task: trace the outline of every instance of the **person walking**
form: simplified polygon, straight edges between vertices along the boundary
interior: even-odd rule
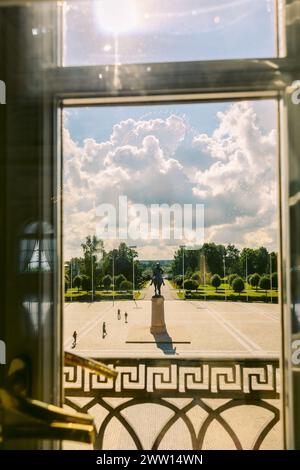
[[[77,333],[76,329],[73,333],[73,341],[72,348],[75,348],[76,347],[77,339]]]
[[[124,317],[125,315],[125,323],[129,323],[127,322],[128,316],[127,312],[126,311]]]
[[[120,320],[121,318],[120,308],[119,310],[118,308],[117,315],[117,319]]]
[[[107,323],[103,322],[102,327],[102,336],[103,340],[105,338],[107,334],[106,328],[106,324]]]

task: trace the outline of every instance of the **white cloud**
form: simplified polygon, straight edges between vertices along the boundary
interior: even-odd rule
[[[64,132],[64,192],[66,257],[71,256],[87,234],[96,232],[95,207],[101,203],[117,203],[119,195],[126,195],[130,204],[139,203],[150,204],[205,203],[206,238],[221,243],[234,243],[240,246],[264,244],[274,249],[276,245],[276,216],[277,212],[276,177],[276,147],[275,130],[264,131],[258,123],[257,114],[252,104],[244,102],[230,105],[226,111],[218,114],[218,125],[211,135],[200,133],[191,139],[191,130],[183,116],[171,115],[164,119],[137,120],[127,119],[113,126],[110,140],[98,143],[94,138],[87,139],[80,146],[66,128]],[[170,257],[176,247],[170,242],[149,240],[142,243],[144,256],[157,259],[164,253]],[[182,155],[182,144],[193,150],[193,161],[189,161],[189,156]]]

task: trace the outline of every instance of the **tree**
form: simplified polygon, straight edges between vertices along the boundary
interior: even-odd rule
[[[259,274],[261,275],[269,271],[270,264],[269,263],[270,258],[267,249],[264,247],[260,247],[259,249],[255,250],[255,271]]]
[[[272,282],[272,288],[273,288],[277,289],[278,287],[278,276],[277,272],[273,272],[271,276]]]
[[[224,272],[224,268],[223,259],[226,254],[226,248],[222,245],[217,245],[214,243],[204,243],[201,250],[201,254],[203,254],[205,258],[206,263],[210,272],[214,274],[218,274],[223,276]]]
[[[221,284],[221,279],[219,275],[217,274],[216,274],[212,276],[211,280],[211,284],[214,288],[215,286],[216,292],[218,288]]]
[[[260,278],[261,279],[259,274],[257,273],[255,273],[251,275],[249,279],[249,282],[252,287],[256,287],[256,292],[258,287],[258,286],[260,282]]]
[[[81,275],[81,284],[82,288],[84,291],[88,291],[90,287],[90,277],[86,275]]]
[[[112,279],[110,275],[107,275],[103,277],[102,282],[103,285],[105,289],[109,289],[112,283]]]
[[[270,288],[270,280],[268,276],[262,276],[259,283],[259,287],[263,290],[265,290],[267,294],[267,289],[268,291]]]
[[[82,284],[82,280],[81,276],[77,275],[76,275],[73,280],[73,286],[77,288],[79,292],[79,288],[80,289]]]
[[[125,291],[131,291],[133,288],[133,283],[129,281],[125,280],[123,280],[120,285],[120,290]]]
[[[240,274],[244,276],[246,276],[246,269],[247,271],[247,275],[253,274],[256,270],[256,254],[254,249],[248,248],[243,248],[240,255]]]
[[[189,279],[184,282],[184,289],[189,290],[195,290],[197,289],[199,284],[198,281],[191,279]]]
[[[227,274],[233,274],[239,271],[239,268],[240,252],[234,245],[230,244],[225,248],[226,260],[226,270]]]
[[[84,260],[84,273],[88,276],[90,280],[90,284],[89,288],[92,289],[92,273],[94,281],[99,277],[101,273],[101,269],[99,269],[97,261],[98,252],[99,254],[100,252],[103,257],[105,253],[103,241],[99,239],[94,235],[88,235],[85,240],[81,245],[83,250]],[[93,282],[94,286],[97,283]]]
[[[240,293],[244,290],[245,286],[243,279],[241,277],[237,277],[233,280],[232,285],[232,289],[233,287],[234,292],[239,293],[239,297],[240,295]]]
[[[201,278],[201,276],[199,272],[198,272],[196,272],[192,274],[191,279],[198,282],[199,285]]]
[[[181,275],[179,275],[175,277],[175,282],[178,287],[182,287],[183,280],[183,276]]]
[[[117,289],[119,289],[122,282],[127,280],[125,276],[123,274],[119,274],[119,275],[115,277],[115,285]]]
[[[230,274],[228,277],[228,282],[231,287],[232,285],[232,283],[235,278],[238,277],[238,274]]]

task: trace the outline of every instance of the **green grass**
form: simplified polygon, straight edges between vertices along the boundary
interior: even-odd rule
[[[278,290],[268,290],[266,295],[266,291],[259,288],[257,291],[253,288],[247,283],[244,291],[239,294],[233,291],[230,285],[225,283],[222,283],[217,290],[212,286],[208,284],[204,285],[199,285],[198,289],[194,291],[187,291],[183,292],[183,290],[179,288],[171,281],[170,282],[173,288],[177,289],[177,295],[179,299],[190,298],[205,298],[205,297],[209,300],[224,300],[225,296],[231,300],[237,300],[246,301],[248,296],[248,301],[258,301],[269,302],[271,298],[276,302],[278,301]]]

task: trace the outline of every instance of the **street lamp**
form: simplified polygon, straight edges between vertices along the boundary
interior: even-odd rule
[[[112,252],[112,274],[113,290],[113,305],[114,307],[115,291],[115,266],[114,249]]]
[[[247,287],[248,281],[248,266],[247,253],[246,256],[246,298],[248,303],[248,291]]]
[[[272,302],[272,286],[273,288],[272,283],[272,257],[271,252],[269,256],[270,270],[270,288],[271,292],[270,294],[271,300],[271,304]]]
[[[92,286],[91,297],[92,303],[94,299],[94,284],[93,267],[93,249],[94,247],[92,242],[91,239],[88,243],[87,241],[87,246],[89,247],[89,251],[91,259],[91,282]]]
[[[224,287],[225,301],[227,301],[227,297],[225,283],[226,271],[225,256],[224,254],[223,259],[223,264],[224,280]]]
[[[136,256],[136,254],[134,253],[132,253],[132,275],[133,283],[133,287],[132,291],[133,301],[135,301],[134,293],[135,291],[135,273],[134,264],[134,260]],[[137,248],[137,246],[129,246],[129,248],[133,250]]]
[[[182,250],[182,277],[183,275],[182,281],[183,293],[184,299],[185,297],[184,285],[185,269],[185,261],[184,257],[185,255],[185,251],[184,251],[186,246],[185,245],[181,245],[180,247]]]

